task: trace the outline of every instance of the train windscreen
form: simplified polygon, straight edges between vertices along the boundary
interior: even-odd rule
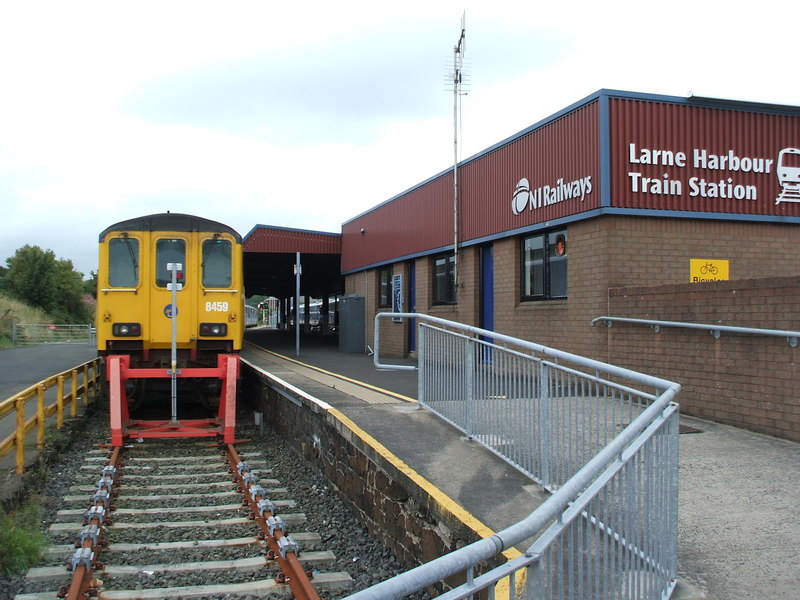
[[[213,288],[226,288],[230,286],[232,282],[232,245],[230,241],[219,239],[211,239],[203,241],[202,248],[202,283],[204,287]]]
[[[109,285],[113,287],[136,287],[138,284],[138,265],[139,243],[137,239],[126,237],[114,238],[109,241],[108,258],[109,262],[108,281]]]

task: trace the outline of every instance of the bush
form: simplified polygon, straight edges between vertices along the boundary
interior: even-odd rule
[[[54,318],[41,309],[29,306],[17,300],[11,298],[0,292],[0,348],[10,347],[11,343],[13,322],[24,323],[55,323]]]
[[[39,529],[42,516],[40,507],[33,504],[27,504],[15,512],[0,514],[0,547],[3,551],[0,555],[0,575],[7,576],[23,572],[32,565],[41,560],[48,545],[48,541],[45,535]]]

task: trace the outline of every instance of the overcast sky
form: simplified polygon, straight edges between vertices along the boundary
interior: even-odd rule
[[[800,12],[798,2],[642,2],[456,2],[442,1],[368,2],[168,1],[0,1],[0,265],[25,243],[50,249],[87,275],[97,269],[97,233],[119,220],[165,211],[191,213],[227,223],[244,235],[257,223],[339,233],[342,223],[453,165],[453,146],[452,51],[465,13],[467,96],[462,98],[461,158],[468,157],[602,88],[682,96],[694,94],[786,104],[800,104],[796,25]]]

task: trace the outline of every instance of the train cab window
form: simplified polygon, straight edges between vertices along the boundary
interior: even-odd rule
[[[177,273],[177,282],[185,285],[186,256],[184,240],[176,239],[159,239],[156,243],[156,285],[159,287],[166,287],[172,280],[172,272],[167,269],[168,263],[180,263],[184,269]]]
[[[138,269],[139,243],[137,239],[131,238],[126,235],[124,237],[114,238],[109,241],[108,250],[108,258],[109,262],[108,275],[108,284],[112,287],[126,287],[130,288],[138,286]]]
[[[232,282],[232,245],[230,241],[222,239],[216,238],[203,241],[202,248],[202,283],[204,287],[213,288],[226,288],[231,286]]]

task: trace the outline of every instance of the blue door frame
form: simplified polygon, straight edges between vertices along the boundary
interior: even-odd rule
[[[412,260],[408,266],[408,312],[412,313],[416,312],[415,285],[416,285],[415,270],[415,264]],[[412,352],[416,351],[416,324],[415,319],[409,319],[408,344],[408,351]]]
[[[487,246],[482,246],[480,250],[480,266],[481,270],[480,277],[481,284],[480,293],[480,321],[479,328],[494,331],[494,275],[493,246],[489,245]]]

